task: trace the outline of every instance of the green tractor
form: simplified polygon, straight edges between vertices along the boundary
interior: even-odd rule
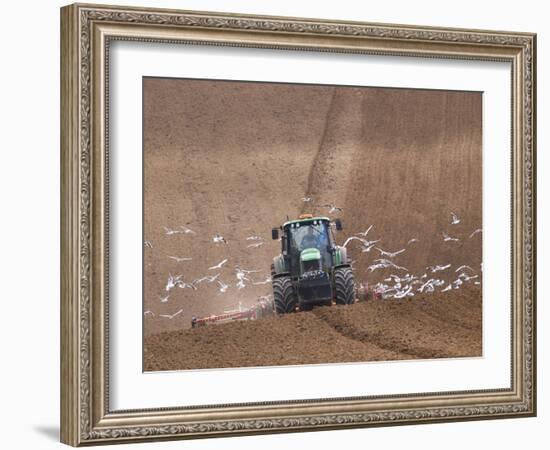
[[[275,310],[279,315],[293,312],[298,308],[303,311],[310,310],[315,306],[331,305],[334,299],[336,304],[347,305],[355,302],[355,287],[353,273],[347,255],[346,248],[335,244],[332,228],[332,223],[337,230],[342,230],[342,222],[338,219],[332,221],[326,217],[314,217],[310,214],[303,214],[296,220],[288,221],[278,228],[272,228],[272,238],[277,241],[281,230],[282,253],[275,257],[271,266],[271,274],[274,297]]]

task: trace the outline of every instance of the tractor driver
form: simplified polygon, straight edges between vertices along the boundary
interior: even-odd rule
[[[309,226],[307,231],[305,235],[301,241],[301,249],[312,248],[321,248],[322,242],[322,233],[319,233],[313,226]]]

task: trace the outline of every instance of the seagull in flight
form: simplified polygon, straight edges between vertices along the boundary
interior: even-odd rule
[[[460,220],[458,216],[453,212],[451,212],[451,216],[452,218],[451,223],[452,225],[456,225],[456,224],[460,223]]]
[[[379,248],[380,247],[375,247],[380,253],[381,256],[384,256],[389,258],[393,258],[398,255],[404,252],[405,250],[406,249],[402,249],[400,250],[395,252],[391,252],[385,251]]]
[[[265,240],[261,237],[256,235],[252,235],[247,237],[246,240],[251,241],[262,241]]]
[[[253,282],[253,285],[262,285],[270,283],[272,281],[271,277],[267,277],[264,281],[257,282]]]
[[[394,294],[394,298],[398,299],[403,298],[409,295],[415,295],[411,292],[412,290],[412,286],[408,285],[407,288],[403,288],[401,291],[397,292]]]
[[[245,280],[248,281],[252,281],[246,276],[251,273],[256,273],[260,271],[258,270],[245,270],[238,267],[236,267],[236,277],[238,281],[236,285],[238,289],[241,289],[245,287]]]
[[[475,230],[470,234],[469,238],[471,238],[475,235],[482,232],[482,230],[483,229],[479,228]]]
[[[220,288],[219,287],[219,291],[222,293],[225,293],[229,287],[230,286],[224,283],[224,282],[220,280],[216,280],[216,281]]]
[[[444,242],[453,241],[459,241],[459,238],[455,238],[451,237],[446,233],[442,233]]]
[[[304,197],[301,200],[303,201],[301,202],[308,203],[312,201],[312,197]]]
[[[371,229],[373,228],[373,225],[371,225],[363,232],[361,232],[357,233],[357,236],[361,236],[366,237]]]
[[[184,226],[180,226],[176,229],[172,229],[167,227],[164,227],[165,233],[167,235],[182,234],[180,233],[187,234],[196,234],[194,231]]]
[[[226,239],[222,236],[220,234],[216,233],[213,237],[213,241],[214,243],[218,243],[222,242],[226,244],[228,244],[227,243]]]
[[[469,280],[478,278],[479,275],[475,275],[471,276],[468,275],[463,272],[458,275],[458,278],[463,280],[464,281],[469,281]]]
[[[458,272],[462,270],[463,269],[467,269],[473,272],[475,272],[470,266],[466,265],[463,265],[459,267],[454,271],[457,272]]]
[[[427,289],[427,292],[432,292],[436,289],[434,288],[443,284],[445,283],[441,280],[437,279],[430,279],[423,284],[418,290],[418,291],[422,293]]]
[[[181,283],[181,279],[182,275],[172,276],[170,273],[169,275],[165,289],[167,290],[165,291],[169,291],[173,288],[177,286],[178,286],[179,283]]]
[[[182,308],[175,313],[171,315],[163,314],[159,315],[159,317],[167,318],[171,320],[177,316],[184,311],[183,310]]]
[[[150,314],[153,318],[155,316],[154,312],[153,312],[149,310],[148,310],[144,312],[144,316],[149,316]]]
[[[407,244],[409,245],[413,243],[419,242],[420,241],[416,238],[413,238],[409,240]]]
[[[370,250],[374,247],[376,243],[380,241],[380,239],[372,241],[366,241],[361,251],[364,253],[366,252],[370,252]]]
[[[331,214],[337,211],[339,212],[343,211],[343,208],[335,206],[336,205],[328,204],[324,204],[326,205],[321,205],[321,206],[329,209],[329,214]]]
[[[451,264],[444,265],[440,265],[438,264],[439,265],[429,266],[428,265],[427,269],[431,270],[432,273],[445,270],[452,266],[451,265]]]
[[[168,256],[168,258],[172,259],[179,263],[180,262],[186,261],[190,261],[193,259],[189,257],[184,257]]]
[[[227,259],[225,259],[216,265],[208,268],[208,270],[212,270],[221,269],[224,264],[229,260]]]
[[[372,241],[369,241],[365,239],[357,237],[358,236],[351,236],[344,242],[343,246],[346,247],[348,243],[352,241],[353,240],[357,240],[361,242],[363,247],[363,252],[368,252],[374,245],[376,243],[380,241],[380,239]]]
[[[369,266],[368,269],[371,272],[378,269],[391,267],[395,268],[399,270],[403,270],[408,271],[405,267],[399,266],[395,264],[391,261],[386,259],[377,259],[373,261],[376,263],[374,264]]]
[[[247,245],[247,248],[257,248],[263,245],[265,243],[262,241],[257,242],[252,244]]]
[[[153,248],[153,246],[151,242],[147,240],[147,241],[144,242],[145,247],[152,248]]]
[[[167,295],[164,297],[159,297],[159,298],[161,302],[162,303],[166,303],[168,300],[170,296],[171,295]]]
[[[196,285],[197,285],[203,282],[214,283],[212,282],[216,281],[220,274],[215,274],[217,275],[209,276],[205,276],[195,280],[193,280],[192,285],[193,288],[196,289]]]

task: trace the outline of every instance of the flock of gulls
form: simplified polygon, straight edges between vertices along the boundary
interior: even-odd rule
[[[407,248],[391,251],[385,250],[376,245],[381,239],[368,240],[368,235],[373,227],[372,224],[368,229],[348,238],[342,246],[346,247],[352,242],[359,242],[362,253],[371,252],[373,249],[379,253],[380,258],[374,259],[366,270],[370,273],[380,269],[389,269],[396,273],[391,273],[387,278],[371,287],[371,291],[382,298],[394,298],[399,299],[413,296],[417,293],[434,292],[438,291],[445,292],[454,289],[458,289],[468,283],[472,282],[476,285],[481,284],[480,277],[483,267],[481,262],[479,268],[479,273],[468,265],[461,265],[455,268],[451,263],[443,263],[426,266],[423,274],[415,275],[411,274],[407,268],[396,263],[393,259],[407,251]],[[442,242],[459,242],[462,238],[450,236],[447,232],[442,232]],[[457,214],[450,212],[451,218],[450,225],[458,225],[461,221]],[[479,227],[469,234],[467,239],[471,239],[483,231]],[[416,238],[411,238],[407,243],[407,247],[420,241]],[[359,288],[370,290],[367,283],[359,283]],[[356,263],[352,260],[352,267]]]
[[[367,275],[378,270],[387,269],[391,272],[386,278],[372,286],[358,281],[361,277],[357,272],[355,276],[358,289],[370,291],[378,297],[386,299],[391,298],[400,299],[413,296],[419,293],[434,292],[438,291],[443,292],[459,288],[469,283],[480,284],[481,264],[478,272],[468,265],[454,266],[450,263],[442,262],[426,267],[422,274],[411,274],[408,269],[397,262],[400,256],[407,252],[409,248],[420,241],[414,237],[408,240],[406,247],[396,250],[383,249],[380,244],[382,238],[372,239],[368,237],[374,225],[370,225],[366,230],[350,236],[344,241],[343,246],[348,248],[353,247],[363,253],[373,254],[379,258],[373,257],[367,269]],[[226,295],[231,288],[239,291],[248,287],[266,285],[266,292],[270,292],[271,277],[265,275],[265,271],[253,269],[245,269],[239,266],[230,264],[231,257],[229,256],[206,268],[203,275],[194,279],[185,279],[183,274],[168,273],[163,293],[157,297],[160,303],[168,303],[175,290],[182,289],[198,290],[208,286],[217,288],[218,295]],[[164,233],[167,237],[178,235],[197,236],[196,232],[186,226],[181,225],[174,228],[164,227]],[[242,245],[252,251],[264,245],[266,240],[262,237],[254,234],[245,238]],[[158,314],[151,310],[144,311],[144,317],[158,317],[171,320],[183,314],[183,308],[172,314]],[[228,240],[218,232],[203,242],[222,247],[228,244]],[[193,257],[185,256],[165,255],[178,266],[193,261]],[[442,232],[441,237],[442,241],[450,244],[458,242],[463,238]],[[323,204],[316,207],[327,209],[329,215],[342,212],[343,208],[330,204]],[[461,220],[457,214],[451,212],[450,226],[459,224]],[[272,294],[256,296],[258,301],[272,301]],[[471,239],[482,232],[481,227],[472,231],[465,239]],[[144,241],[145,248],[153,249],[153,242]],[[310,197],[303,197],[302,202],[309,203],[314,200]],[[352,261],[352,268],[358,261]]]
[[[175,289],[186,289],[197,290],[204,286],[212,285],[216,287],[218,291],[218,295],[224,295],[231,287],[239,290],[243,289],[250,285],[257,286],[271,284],[271,276],[259,278],[255,275],[263,271],[245,269],[236,264],[233,270],[234,282],[225,281],[221,278],[222,270],[229,269],[229,257],[228,257],[205,269],[206,273],[201,277],[193,279],[185,280],[182,274],[168,274],[163,294],[159,296],[160,303],[167,303],[170,299]],[[191,229],[185,226],[179,226],[175,228],[164,227],[164,233],[167,236],[182,235],[196,235],[197,233]],[[263,237],[255,235],[251,235],[245,238],[247,248],[257,248],[264,245],[265,241]],[[221,245],[228,244],[228,240],[218,232],[206,241],[216,245]],[[177,263],[183,263],[192,261],[193,257],[168,255],[166,257]],[[183,308],[172,314],[158,314],[159,317],[171,320],[183,313]],[[144,312],[144,317],[155,317],[158,315],[154,311],[148,310]],[[259,301],[270,301],[272,296],[263,295],[258,297]],[[145,248],[153,249],[153,245],[151,241],[144,241]]]

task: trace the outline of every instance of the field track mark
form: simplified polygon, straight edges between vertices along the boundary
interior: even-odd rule
[[[323,313],[322,311],[313,309],[313,312],[318,318],[324,321],[334,329],[339,334],[350,339],[366,344],[373,345],[383,350],[405,355],[418,359],[424,359],[450,357],[446,353],[436,349],[421,347],[409,347],[406,343],[394,338],[390,338],[383,336],[381,332],[372,333],[367,330],[359,330],[348,323],[343,323],[343,321],[339,321],[337,316]]]

